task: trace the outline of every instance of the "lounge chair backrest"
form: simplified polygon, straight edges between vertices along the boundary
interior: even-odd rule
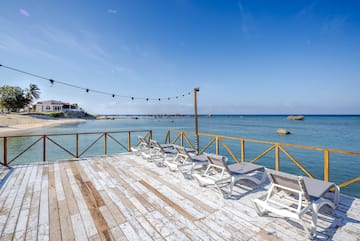
[[[150,146],[155,152],[152,153],[157,153],[164,154],[165,152],[161,145],[155,140],[151,139],[150,138],[149,143]]]
[[[184,147],[178,146],[176,147],[175,147],[178,152],[179,153],[185,156],[189,155],[188,154]]]
[[[185,148],[186,147],[178,146],[174,146],[174,147],[178,153],[178,156],[182,157],[185,162],[189,162],[187,161],[192,162],[193,160],[191,156],[190,156],[188,152]]]
[[[306,200],[310,200],[303,178],[304,177],[289,174],[272,170],[268,169],[266,171],[268,174],[270,181],[278,187],[283,187],[289,189],[291,189],[297,191],[302,194],[302,195]]]
[[[161,145],[155,140],[151,139],[150,138],[150,142],[149,142],[151,147],[156,147],[160,149],[162,149]]]
[[[225,170],[228,172],[230,172],[228,168],[226,163],[227,159],[225,156],[222,156],[214,154],[206,154],[206,156],[208,160],[209,164]]]
[[[139,144],[143,143],[141,144],[149,146],[149,144],[147,140],[144,138],[146,137],[138,136],[139,142]]]

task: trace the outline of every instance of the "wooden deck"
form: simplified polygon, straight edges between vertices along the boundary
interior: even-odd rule
[[[158,240],[304,240],[305,234],[301,227],[295,222],[274,216],[258,217],[250,201],[265,192],[266,185],[259,188],[236,188],[235,199],[225,200],[213,189],[200,188],[195,181],[186,180],[178,173],[170,173],[167,168],[159,168],[137,156],[127,153],[105,157],[96,157],[75,161],[67,161],[14,167],[12,171],[0,170],[0,176],[3,182],[0,192],[0,240]],[[318,232],[318,240],[360,240],[360,200],[342,195],[340,204],[336,211],[332,213],[325,209],[320,216]]]

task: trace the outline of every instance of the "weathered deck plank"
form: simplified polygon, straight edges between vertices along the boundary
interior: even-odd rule
[[[32,197],[33,197],[34,190],[35,180],[37,173],[37,167],[32,167],[31,170],[31,174],[25,193],[23,200],[21,210],[18,219],[15,231],[14,239],[17,240],[24,240],[26,236],[27,223],[28,221],[30,210]]]
[[[37,240],[39,220],[40,200],[41,192],[42,180],[43,172],[42,174],[43,169],[40,165],[38,168],[37,166],[37,174],[36,179],[34,185],[33,194],[31,202],[31,206],[29,216],[27,227],[26,238],[26,240]]]
[[[87,207],[85,199],[82,194],[80,190],[80,188],[75,177],[77,173],[73,173],[73,169],[74,163],[70,163],[70,168],[65,171],[67,171],[67,175],[69,179],[70,185],[79,210],[80,215],[87,235],[88,240],[89,239],[93,236],[98,234],[94,221],[91,216],[90,212]],[[74,228],[77,229],[76,225]]]
[[[32,169],[30,168],[25,168],[27,169],[20,185],[18,186],[19,190],[17,194],[13,200],[13,202],[10,209],[8,210],[10,211],[3,231],[3,235],[8,238],[11,239],[14,237],[16,225],[19,217],[21,208],[28,184],[31,175]]]
[[[55,185],[58,204],[59,210],[60,225],[61,229],[61,234],[62,240],[75,240],[73,229],[71,223],[71,218],[68,207],[68,203],[66,198],[66,194],[64,188],[62,180],[64,178],[65,180],[65,177],[62,172],[63,166],[61,166],[57,163],[54,168],[55,172]]]
[[[120,154],[115,156],[89,158],[82,160],[15,167],[0,191],[0,240],[179,240],[303,240],[305,235],[301,227],[294,222],[272,215],[258,217],[250,201],[263,194],[266,187],[256,188],[244,186],[235,189],[237,200],[224,200],[214,189],[200,188],[195,181],[185,180],[180,174],[170,172],[165,168],[159,168],[138,156],[130,154]],[[360,232],[360,200],[342,195],[340,204],[334,213],[327,213],[325,209],[319,216],[318,237],[322,240],[359,240]]]
[[[57,191],[55,188],[56,187],[55,178],[54,168],[54,164],[50,165],[49,166],[49,174],[48,172],[49,180],[49,204],[50,234],[50,240],[54,240],[57,238],[61,237],[61,233],[60,220],[59,211]]]

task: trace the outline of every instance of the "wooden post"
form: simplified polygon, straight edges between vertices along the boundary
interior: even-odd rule
[[[328,165],[330,165],[329,160],[329,152],[328,150],[324,150],[324,179],[325,181],[329,181],[329,176],[330,172],[329,170],[330,166]]]
[[[275,170],[278,171],[280,170],[280,160],[279,149],[279,145],[277,142],[275,145],[275,162],[276,160],[275,166]]]
[[[47,139],[46,135],[43,135],[43,162],[47,161],[46,160],[46,137]]]
[[[165,140],[165,144],[170,144],[171,143],[170,138],[170,129],[168,129]]]
[[[181,131],[181,146],[184,146],[184,131]]]
[[[6,167],[7,165],[7,137],[3,137],[3,162]]]
[[[198,119],[197,102],[197,92],[199,92],[199,88],[194,88],[194,109],[195,125],[195,142],[196,150],[196,154],[199,154],[199,143],[198,126]]]
[[[152,131],[151,129],[149,132],[149,138],[150,140],[154,137],[151,136],[153,136]]]
[[[80,134],[76,133],[76,141],[75,139],[76,143],[75,142],[76,145],[76,158],[79,158],[79,135]]]
[[[132,151],[131,150],[131,133],[132,132],[128,131],[128,152]]]
[[[245,143],[244,139],[241,139],[241,162],[245,162]]]
[[[219,136],[216,136],[216,141],[215,146],[216,144],[215,148],[216,146],[216,155],[219,155]]]
[[[104,155],[107,155],[107,132],[104,132]]]

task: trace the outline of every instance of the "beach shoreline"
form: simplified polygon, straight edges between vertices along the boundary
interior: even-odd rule
[[[31,116],[27,116],[19,114],[0,114],[0,136],[4,136],[18,134],[25,132],[29,130],[37,129],[47,127],[52,127],[61,125],[66,124],[70,124],[86,122],[86,119],[76,118],[42,118]]]

